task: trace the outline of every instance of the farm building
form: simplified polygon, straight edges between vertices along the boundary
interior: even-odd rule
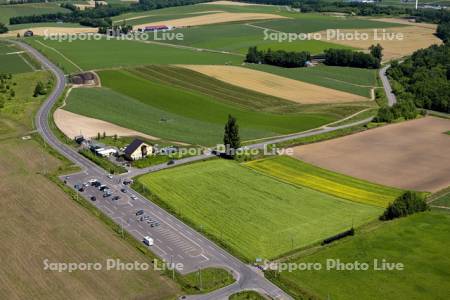
[[[172,28],[165,25],[155,25],[153,26],[146,26],[143,31],[145,32],[162,31],[169,30]]]
[[[150,145],[138,139],[135,139],[134,141],[127,146],[124,152],[125,153],[125,157],[130,160],[138,160],[146,157],[153,154],[153,147]]]

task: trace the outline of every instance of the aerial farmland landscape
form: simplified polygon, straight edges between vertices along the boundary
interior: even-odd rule
[[[347,300],[448,299],[450,291],[450,1],[361,0],[75,0],[0,0],[0,147],[1,238],[0,299],[190,299],[194,300],[331,299]]]

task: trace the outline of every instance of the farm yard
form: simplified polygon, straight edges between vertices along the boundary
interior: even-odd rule
[[[385,207],[395,199],[402,194],[401,190],[391,188],[375,184],[319,168],[287,156],[276,156],[278,157],[253,161],[243,164],[262,173],[273,177],[296,185],[303,186],[325,193],[352,201],[373,205],[381,207]]]
[[[291,262],[300,263],[322,263],[323,269],[318,271],[304,271],[282,272],[277,275],[275,282],[294,295],[299,298],[310,294],[321,298],[344,299],[446,299],[450,291],[448,284],[450,262],[445,245],[449,245],[450,216],[449,212],[439,212],[431,211],[396,220],[377,228],[359,233],[349,239],[345,240],[314,253],[296,259]],[[348,263],[356,261],[369,264],[369,270],[365,271],[326,270],[326,259],[338,259],[343,263]],[[378,267],[383,259],[390,263],[401,263],[404,267],[404,271],[386,271],[374,270],[374,259],[378,259]]]
[[[255,172],[234,162],[222,160],[207,161],[149,174],[138,178],[138,182],[143,184],[158,197],[157,202],[165,207],[203,232],[217,240],[227,248],[246,260],[253,261],[256,257],[273,258],[298,248],[318,242],[325,238],[350,228],[353,222],[356,227],[378,217],[382,210],[374,206],[348,201],[304,187],[294,186]]]
[[[404,122],[387,126],[324,142],[296,147],[294,149],[296,157],[304,161],[330,170],[384,185],[410,190],[435,192],[450,185],[450,159],[444,150],[450,147],[450,140],[444,133],[450,126],[450,120],[433,117],[427,117],[421,119]]]

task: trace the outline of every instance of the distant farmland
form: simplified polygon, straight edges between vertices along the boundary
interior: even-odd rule
[[[367,204],[385,207],[403,193],[400,190],[379,185],[322,169],[287,156],[278,156],[272,158],[254,161],[244,164],[251,168],[284,181],[298,185],[307,187],[332,195],[349,200]]]
[[[215,96],[211,97],[211,93],[200,93],[196,91],[189,90],[153,80],[149,74],[137,74],[132,70],[106,70],[99,72],[103,88],[73,90],[68,100],[65,109],[80,114],[110,122],[154,136],[172,140],[205,145],[213,145],[222,141],[223,135],[223,126],[229,113],[237,118],[241,127],[241,137],[245,140],[303,131],[329,123],[339,118],[335,114],[327,113],[326,109],[318,113],[293,113],[283,114],[269,113],[238,107],[229,103],[228,100],[223,101]],[[236,89],[237,95],[241,94],[243,98],[254,93],[240,89]]]
[[[200,230],[220,241],[228,248],[242,257],[251,261],[258,257],[273,258],[297,248],[312,244],[351,227],[353,221],[356,226],[376,218],[383,209],[344,200],[306,188],[302,188],[281,182],[238,165],[237,163],[223,160],[214,160],[145,175],[137,180],[160,198],[158,202]]]
[[[224,63],[239,64],[243,61],[243,57],[239,56],[219,53],[205,52],[176,48],[172,46],[164,46],[135,41],[107,40],[105,39],[99,40],[64,42],[50,41],[37,38],[30,40],[31,45],[43,53],[63,67],[66,73],[70,73],[80,71],[70,61],[84,70],[115,67],[132,66],[147,64],[226,64]],[[43,46],[35,41],[39,41],[44,44],[55,49],[56,51]]]

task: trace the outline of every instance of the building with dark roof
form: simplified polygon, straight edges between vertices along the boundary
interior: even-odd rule
[[[133,142],[128,145],[124,151],[125,157],[129,160],[138,160],[146,157],[153,154],[153,147],[150,145],[141,140],[137,139],[136,138]]]

